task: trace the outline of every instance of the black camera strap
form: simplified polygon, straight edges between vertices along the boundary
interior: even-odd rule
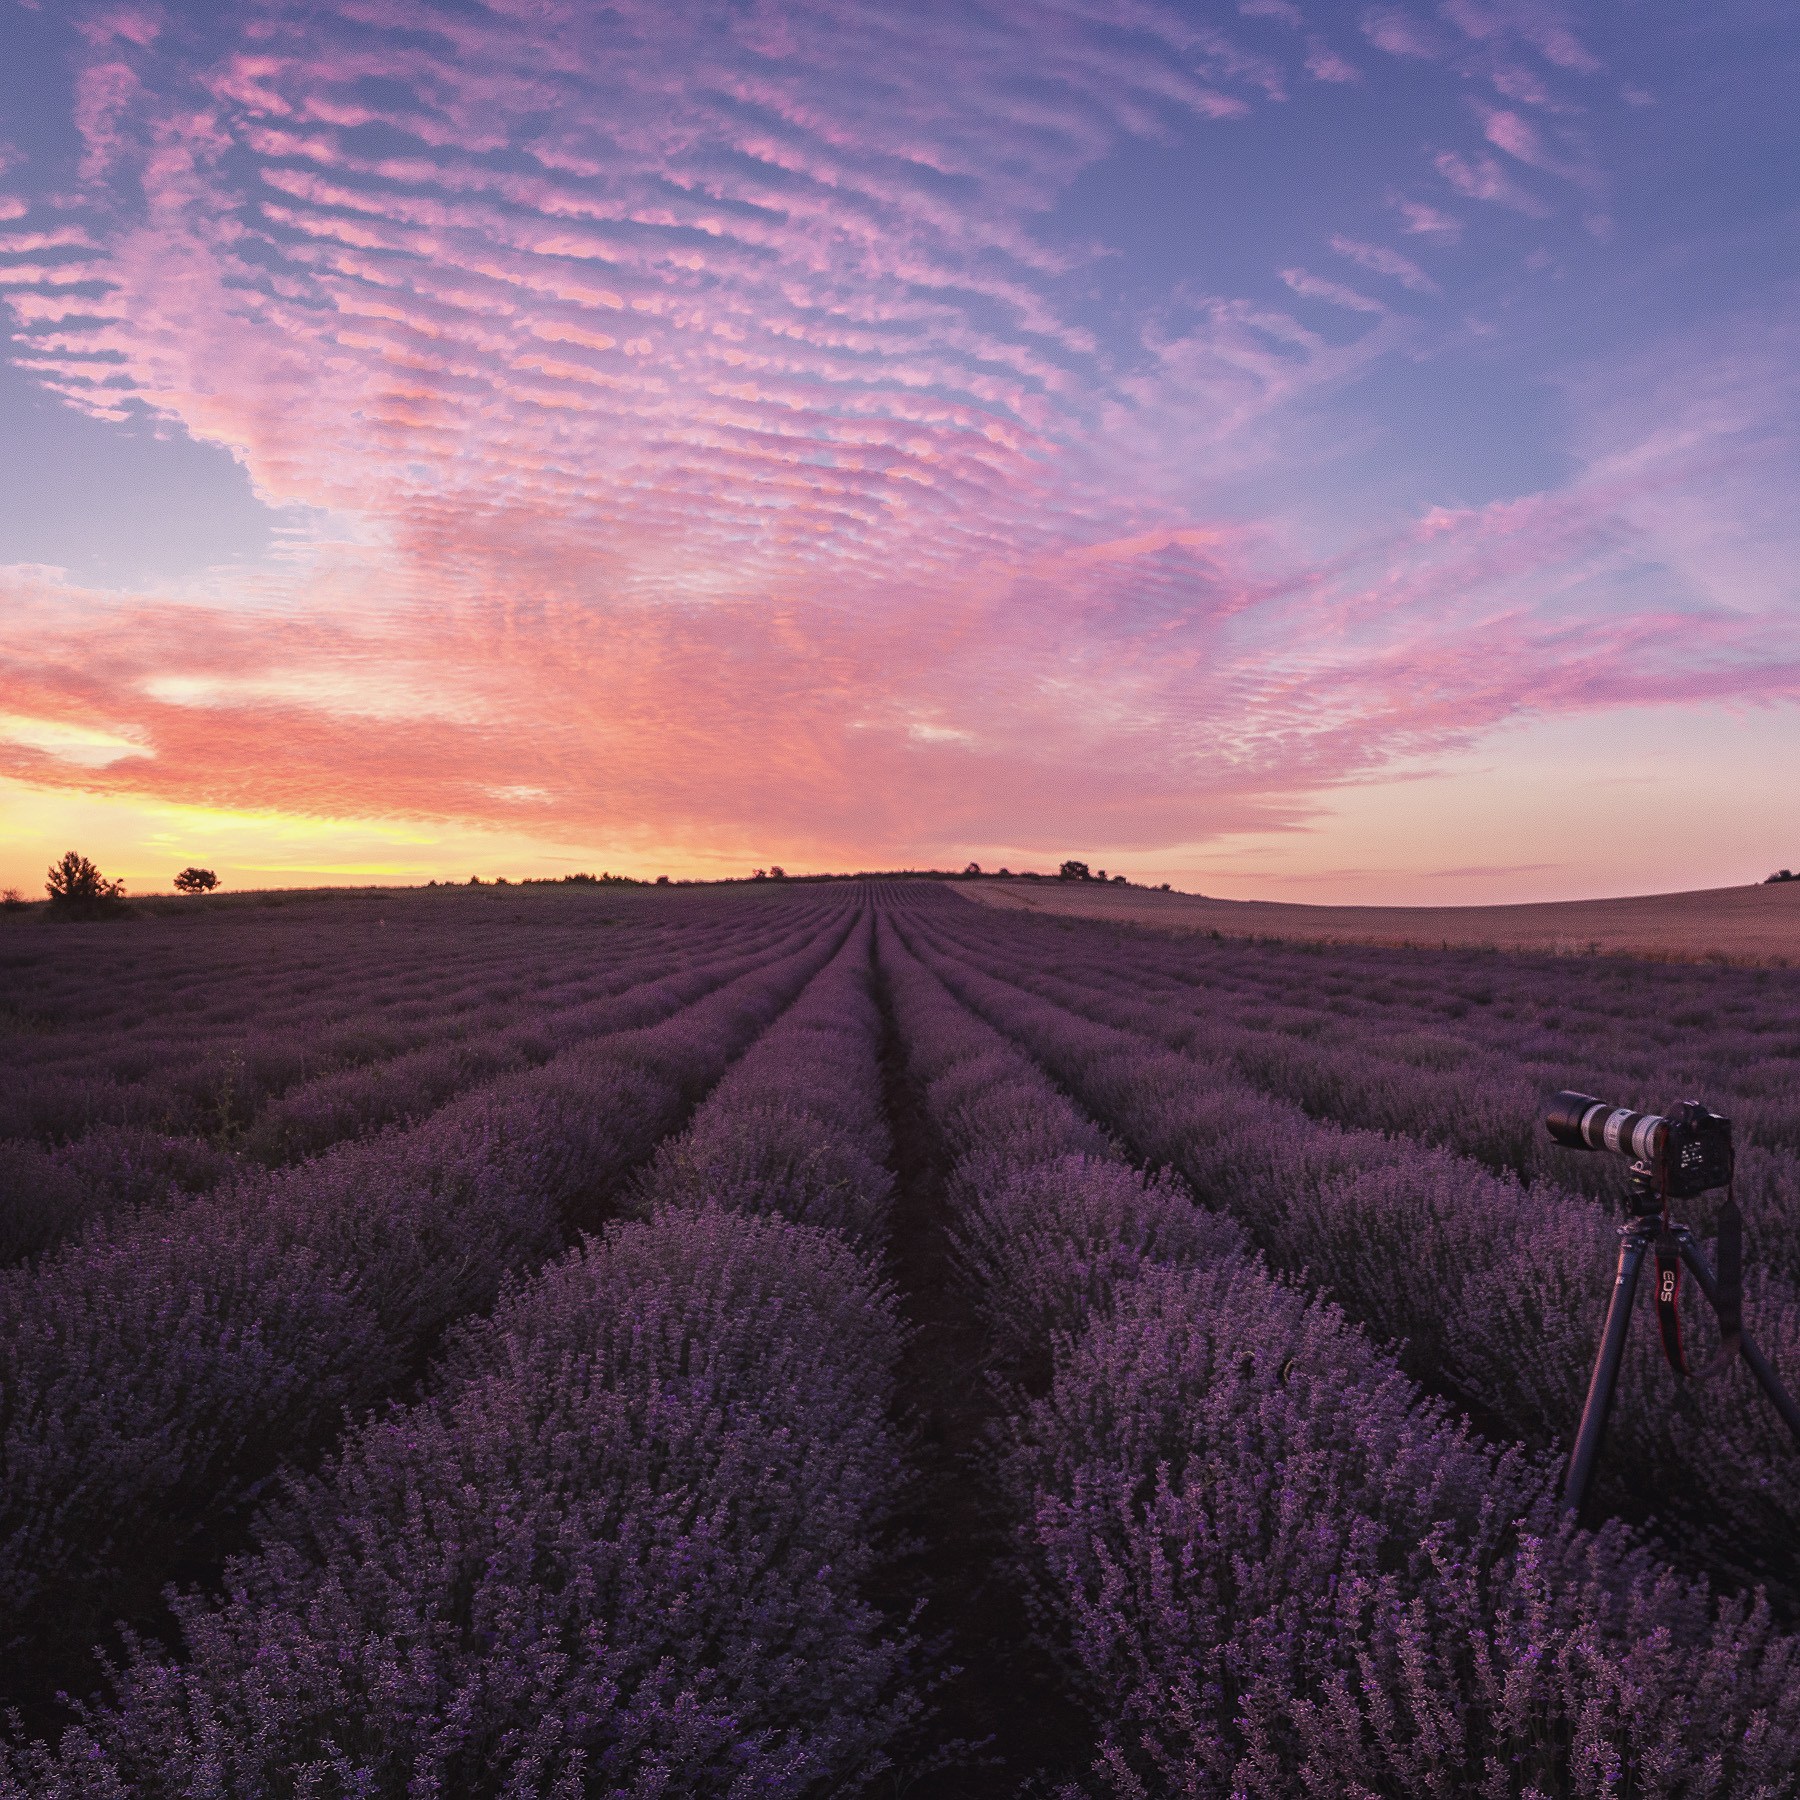
[[[1728,1186],[1725,1199],[1718,1212],[1716,1292],[1715,1306],[1721,1337],[1719,1351],[1700,1375],[1709,1376],[1727,1367],[1739,1354],[1742,1342],[1742,1219],[1732,1186]]]

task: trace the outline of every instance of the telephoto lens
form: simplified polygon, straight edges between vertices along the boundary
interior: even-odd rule
[[[1568,1148],[1611,1152],[1654,1164],[1666,1137],[1668,1120],[1662,1116],[1612,1107],[1595,1096],[1571,1091],[1559,1092],[1548,1105],[1545,1124],[1552,1139]]]
[[[1685,1101],[1667,1116],[1614,1107],[1592,1095],[1563,1090],[1549,1102],[1544,1119],[1552,1140],[1571,1149],[1611,1152],[1648,1166],[1658,1191],[1669,1198],[1686,1199],[1729,1184],[1734,1158],[1730,1121],[1695,1101]]]

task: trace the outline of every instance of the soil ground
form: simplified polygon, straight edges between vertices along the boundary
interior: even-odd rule
[[[1267,901],[1231,901],[1109,883],[983,879],[948,883],[959,893],[995,908],[1101,919],[1176,932],[1215,932],[1224,936],[1433,948],[1488,948],[1568,954],[1617,953],[1669,960],[1800,966],[1800,881],[1628,898],[1462,907],[1323,906]]]
[[[936,1141],[908,1074],[885,991],[879,995],[888,1022],[882,1070],[898,1173],[888,1267],[911,1335],[900,1371],[901,1422],[912,1440],[916,1486],[898,1528],[912,1548],[892,1569],[893,1593],[876,1596],[896,1609],[921,1595],[927,1603],[916,1627],[955,1671],[932,1696],[935,1712],[921,1736],[925,1768],[911,1768],[903,1751],[897,1792],[940,1800],[1033,1800],[1082,1772],[1092,1756],[1092,1727],[1067,1697],[1058,1673],[1033,1638],[1024,1598],[1005,1573],[1009,1522],[980,1475],[983,1444],[999,1417],[999,1404],[987,1378],[986,1335],[953,1271],[948,1233],[951,1213]]]

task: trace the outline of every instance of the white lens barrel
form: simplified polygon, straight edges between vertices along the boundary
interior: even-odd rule
[[[1663,1116],[1642,1114],[1626,1108],[1610,1108],[1602,1103],[1589,1108],[1580,1119],[1580,1135],[1588,1145],[1642,1161],[1654,1161],[1659,1151],[1662,1134],[1667,1122]]]

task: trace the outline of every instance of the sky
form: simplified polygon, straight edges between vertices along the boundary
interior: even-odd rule
[[[1719,887],[1800,863],[1800,664],[1800,13],[1783,0],[1451,0],[1397,4],[766,0],[231,0],[230,4],[0,0],[0,884],[38,892],[46,860],[74,844],[141,893],[197,861],[235,887],[609,870],[713,877],[757,868],[1090,865],[1231,897],[1436,904]]]

